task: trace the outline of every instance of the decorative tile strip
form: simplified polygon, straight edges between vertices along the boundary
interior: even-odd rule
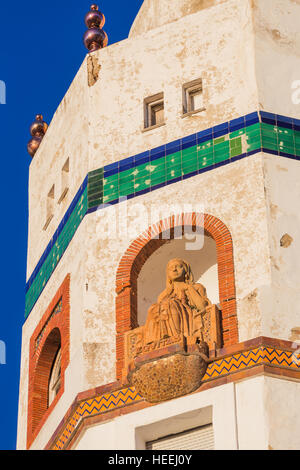
[[[87,189],[85,184],[77,197],[76,204],[72,204],[69,209],[47,248],[44,253],[33,274],[27,284],[27,288],[25,306],[25,317],[27,317],[34,306],[36,302],[68,246],[87,211]]]
[[[100,169],[93,171],[88,174],[88,210],[92,207],[99,206],[103,204],[103,168],[100,168]]]
[[[129,199],[177,182],[184,180],[262,151],[276,155],[298,160],[300,159],[300,120],[260,111],[252,113],[147,151],[142,153],[105,166],[89,173],[26,285],[26,299],[25,318],[29,314],[76,231],[83,217],[88,213],[105,208],[107,204],[116,204],[125,197]]]
[[[261,347],[233,355],[216,361],[209,365],[202,382],[204,382],[248,368],[262,364],[266,365],[284,367],[300,371],[300,349],[299,353],[261,346]]]
[[[75,411],[71,416],[61,434],[53,446],[51,450],[61,450],[67,442],[70,437],[81,421],[82,419],[119,408],[141,401],[142,397],[136,392],[134,388],[124,388],[124,389],[109,393],[81,402]]]

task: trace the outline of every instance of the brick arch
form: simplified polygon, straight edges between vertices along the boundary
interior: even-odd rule
[[[65,371],[69,363],[70,331],[69,323],[70,307],[69,294],[70,296],[70,275],[68,274],[55,295],[34,331],[30,339],[29,364],[28,403],[27,442],[27,448],[29,448],[58,401],[64,392],[64,381]],[[50,376],[54,360],[60,346],[61,350],[61,388],[49,407],[48,405],[48,389]]]
[[[184,234],[184,227],[192,227],[194,231],[198,227],[204,228],[204,233],[215,240],[217,252],[219,293],[222,315],[223,345],[227,346],[238,342],[238,328],[236,308],[235,280],[234,273],[233,246],[231,235],[224,223],[212,215],[196,213],[189,213],[169,217],[151,226],[135,240],[130,245],[120,261],[117,272],[116,279],[116,369],[117,378],[121,379],[124,362],[124,333],[138,326],[137,317],[137,279],[142,267],[146,261],[154,252],[168,241],[161,236],[165,231],[170,230],[170,238],[174,239],[174,229],[180,228]]]
[[[35,430],[48,408],[48,390],[51,371],[58,351],[61,347],[61,334],[59,328],[55,327],[48,335],[44,343],[38,358],[35,370],[33,385],[33,406],[32,429],[32,433]]]

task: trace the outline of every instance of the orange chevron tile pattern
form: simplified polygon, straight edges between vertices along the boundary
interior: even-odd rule
[[[128,405],[142,400],[142,397],[136,392],[134,388],[124,388],[124,389],[109,393],[81,402],[76,410],[68,421],[61,435],[52,448],[54,450],[61,450],[81,420],[87,416],[91,416]]]
[[[263,354],[263,348],[258,348],[256,349],[239,353],[220,360],[215,361],[208,366],[206,373],[203,379],[203,382],[228,374],[248,368],[262,363],[264,355]]]
[[[261,364],[271,365],[275,366],[291,368],[296,370],[300,370],[300,351],[291,352],[273,348],[261,346],[261,347],[252,350],[246,351],[215,361],[208,366],[206,373],[203,379],[203,382],[207,381],[248,368]]]
[[[293,352],[287,351],[271,348],[266,347],[264,350],[264,359],[267,364],[276,366],[285,367],[291,368],[296,370],[300,370],[300,349]]]

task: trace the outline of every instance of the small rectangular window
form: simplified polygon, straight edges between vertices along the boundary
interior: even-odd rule
[[[176,433],[168,436],[163,437],[154,441],[146,442],[146,450],[214,450],[214,437],[213,428],[212,424],[209,425],[203,426],[188,430],[180,433]]]
[[[50,223],[54,215],[54,204],[55,190],[55,186],[53,185],[50,190],[47,196],[46,207],[46,221],[44,225],[43,230],[46,230]]]
[[[163,93],[160,93],[147,98],[144,101],[144,128],[147,129],[157,126],[164,125],[164,97]]]
[[[69,190],[69,158],[68,158],[65,163],[62,169],[61,174],[61,186],[62,190],[61,195],[58,201],[58,205],[59,204],[63,201]]]
[[[198,79],[183,85],[183,115],[196,113],[205,110],[203,100],[203,94],[202,79]]]

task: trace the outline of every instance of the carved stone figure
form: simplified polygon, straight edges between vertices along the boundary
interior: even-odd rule
[[[206,290],[202,284],[194,282],[194,278],[189,264],[180,258],[174,258],[168,262],[166,270],[166,289],[159,296],[157,302],[149,308],[146,323],[144,327],[144,344],[148,344],[153,343],[157,344],[165,338],[182,335],[186,338],[194,338],[194,342],[203,341],[203,318],[207,308],[211,303],[207,297]]]
[[[166,288],[159,296],[156,303],[149,308],[145,325],[129,331],[125,335],[125,359],[124,380],[134,387],[149,403],[155,403],[184,395],[198,389],[205,374],[208,365],[213,359],[209,356],[215,354],[217,349],[221,347],[221,332],[220,313],[217,306],[212,304],[207,297],[206,289],[202,284],[194,282],[194,278],[189,264],[181,258],[174,258],[168,262],[166,270]]]

